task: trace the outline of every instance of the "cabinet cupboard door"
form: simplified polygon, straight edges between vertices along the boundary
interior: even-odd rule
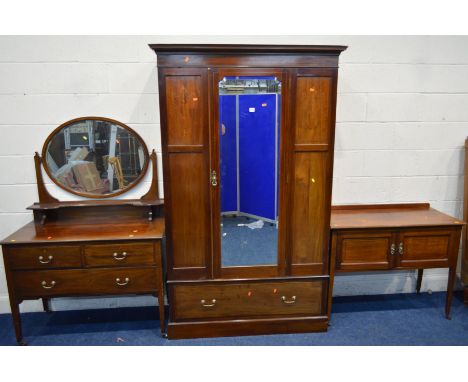
[[[170,279],[191,278],[207,278],[210,267],[210,220],[208,142],[208,115],[207,72],[203,69],[184,69],[160,69],[161,117],[163,150],[164,182],[166,217],[166,229],[168,256],[168,271]]]
[[[293,128],[294,132],[292,161],[293,169],[291,200],[291,211],[289,236],[290,248],[291,273],[295,275],[306,274],[322,274],[327,272],[327,268],[331,195],[331,179],[335,114],[334,112],[336,84],[336,72],[332,70],[298,70],[293,77]]]
[[[337,237],[336,248],[336,271],[343,271],[383,270],[392,268],[394,264],[394,256],[396,255],[395,234],[390,231],[383,230],[377,232],[339,233]]]
[[[451,230],[418,230],[405,230],[400,232],[397,246],[398,254],[398,267],[404,268],[427,267],[448,267],[452,261],[454,250],[458,252],[458,247],[454,248],[452,247],[458,244],[459,240],[454,239],[457,233]]]

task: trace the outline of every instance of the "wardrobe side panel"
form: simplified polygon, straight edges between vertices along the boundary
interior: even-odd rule
[[[210,211],[208,145],[208,102],[206,69],[164,69],[160,78],[162,84],[160,91],[164,96],[161,105],[161,117],[164,165],[164,176],[166,219],[166,230],[168,254],[168,267],[169,279],[200,278],[208,277],[211,256],[210,225]]]
[[[311,70],[296,71],[293,77],[293,88],[295,105],[293,115],[294,138],[293,143],[293,168],[290,231],[290,251],[291,271],[292,275],[315,274],[328,274],[328,251],[332,172],[332,163],[334,131],[336,84],[333,72]]]

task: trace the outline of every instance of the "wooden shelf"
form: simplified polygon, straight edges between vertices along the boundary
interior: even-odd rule
[[[55,210],[63,208],[87,208],[92,207],[115,206],[117,205],[122,206],[129,206],[146,207],[159,206],[164,205],[164,199],[142,200],[144,199],[121,199],[117,200],[113,199],[114,200],[92,200],[72,201],[36,203],[26,208],[29,210],[37,211],[46,210]]]

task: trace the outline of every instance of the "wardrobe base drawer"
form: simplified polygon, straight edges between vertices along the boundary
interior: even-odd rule
[[[32,271],[21,271],[13,272],[13,281],[17,297],[26,298],[49,296],[93,295],[106,294],[121,294],[142,293],[156,291],[158,287],[159,276],[157,267],[147,267],[145,268],[91,269]]]
[[[315,280],[256,282],[180,284],[171,286],[172,310],[171,315],[174,321],[192,319],[208,319],[213,318],[220,319],[304,315],[314,316],[324,314],[327,280],[317,279]]]

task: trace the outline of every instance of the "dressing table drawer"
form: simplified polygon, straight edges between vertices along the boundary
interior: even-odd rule
[[[84,250],[85,256],[85,263],[88,267],[111,266],[145,265],[151,265],[155,264],[154,245],[152,242],[135,242],[133,243],[116,243],[87,245]],[[156,247],[160,250],[159,246]]]
[[[322,302],[324,289],[324,281],[319,280],[311,281],[262,282],[246,283],[214,284],[192,285],[173,285],[173,300],[175,316],[175,320],[215,318],[243,318],[259,316],[268,316],[277,315],[281,316],[296,315],[322,315]]]
[[[31,247],[25,246],[23,247],[19,246],[17,247],[11,247],[8,252],[8,261],[11,268],[15,270],[59,268],[77,268],[81,267],[81,253],[80,246],[37,246]]]
[[[149,293],[157,290],[159,286],[159,275],[155,267],[140,268],[104,269],[96,269],[88,270],[84,269],[68,270],[34,271],[18,271],[13,273],[13,278],[16,292],[21,298],[51,296],[107,294],[116,294]]]

